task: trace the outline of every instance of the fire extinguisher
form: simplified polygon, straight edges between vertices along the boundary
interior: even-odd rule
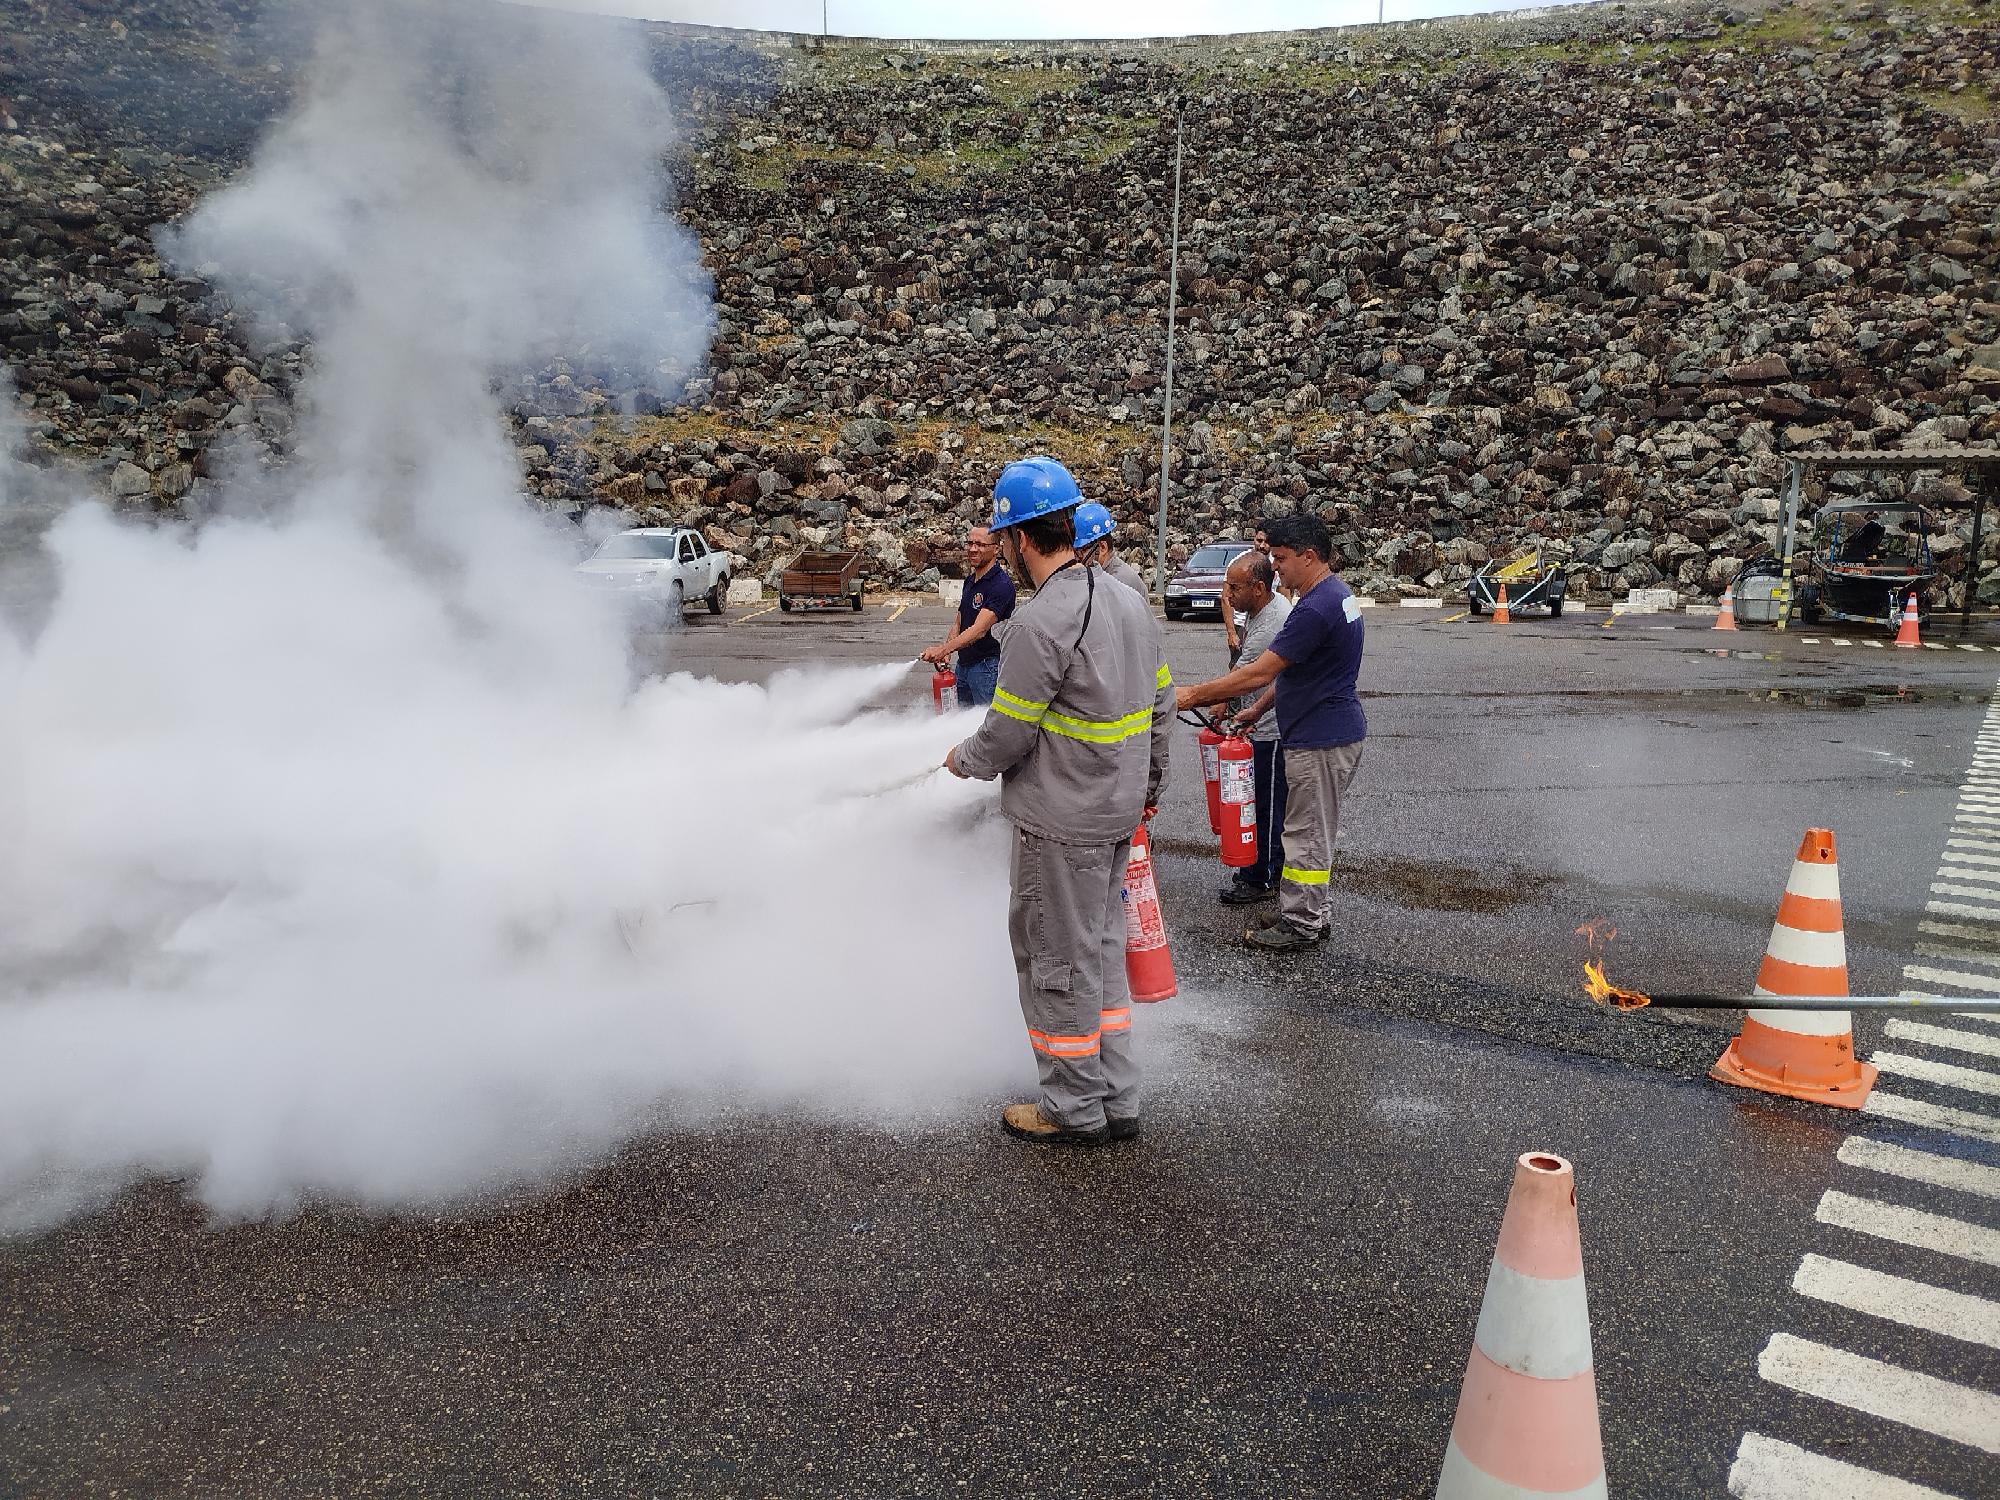
[[[1205,720],[1197,739],[1200,755],[1209,825],[1213,834],[1221,834],[1223,824],[1219,798],[1220,776],[1218,750],[1226,739],[1211,720]]]
[[[1218,768],[1218,793],[1222,864],[1232,868],[1248,868],[1257,862],[1257,831],[1253,749],[1250,740],[1238,734],[1230,734],[1217,746]]]
[[[931,686],[936,712],[942,715],[954,712],[959,708],[955,674],[947,667],[939,665],[932,675]]]

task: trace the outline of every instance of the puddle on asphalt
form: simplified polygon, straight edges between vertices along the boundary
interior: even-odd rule
[[[1985,704],[1990,697],[1988,693],[1935,687],[1915,687],[1904,685],[1861,685],[1848,687],[1733,689],[1725,691],[1757,701],[1811,707],[1850,709],[1885,705],[1936,704]]]

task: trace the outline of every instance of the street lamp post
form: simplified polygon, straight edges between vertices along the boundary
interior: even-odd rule
[[[1167,578],[1166,543],[1173,411],[1178,277],[1177,273],[1184,132],[1184,98],[1175,97],[1176,131],[1170,248],[1169,303],[1167,329],[1163,419],[1158,508],[1156,522],[1155,593],[1163,602]]]

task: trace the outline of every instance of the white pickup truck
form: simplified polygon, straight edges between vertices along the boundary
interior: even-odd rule
[[[640,528],[611,535],[577,568],[590,584],[629,598],[637,606],[665,612],[670,619],[695,600],[705,601],[711,614],[722,614],[730,584],[729,554],[712,550],[698,532],[689,528]]]

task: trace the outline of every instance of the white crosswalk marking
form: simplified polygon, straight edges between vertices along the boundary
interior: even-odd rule
[[[1850,1136],[1842,1143],[1836,1158],[1844,1165],[1900,1177],[1954,1191],[2000,1199],[2000,1168],[1918,1150],[1864,1136]]]
[[[1958,963],[2000,965],[2000,951],[1980,951],[1966,948],[1944,947],[1920,942],[1914,946],[1918,956],[1943,959]]]
[[[1819,1222],[1859,1233],[2000,1268],[2000,1231],[1915,1209],[1829,1190],[1822,1197],[1814,1215]]]
[[[1856,1466],[1753,1432],[1745,1433],[1728,1477],[1729,1493],[1739,1500],[1955,1500],[1941,1491]]]
[[[1938,1129],[1981,1140],[2000,1142],[2000,1116],[1941,1106],[1895,1094],[1878,1086],[1870,1094],[1860,1112],[1915,1125]]]
[[[1870,1059],[1881,1072],[1980,1093],[2000,1095],[2000,1074],[1896,1053],[1877,1050]]]
[[[1966,1342],[2000,1349],[2000,1303],[1808,1252],[1792,1280],[1793,1290],[1807,1297]]]
[[[1889,1021],[1883,1030],[1890,1039],[1922,1043],[1931,1046],[2000,1058],[2000,1037],[1898,1019]],[[2000,987],[1986,976],[1968,974],[1963,978],[1978,981],[1978,988]],[[1917,975],[1929,978],[1943,972],[1912,967],[1906,970],[1906,976]]]
[[[1991,1453],[2000,1453],[2000,1397],[1788,1334],[1774,1334],[1759,1357],[1759,1374],[1773,1383]]]
[[[2000,945],[2000,927],[1983,927],[1960,923],[1940,923],[1925,919],[1917,923],[1919,932],[1964,939],[1976,942],[1986,942]]]

